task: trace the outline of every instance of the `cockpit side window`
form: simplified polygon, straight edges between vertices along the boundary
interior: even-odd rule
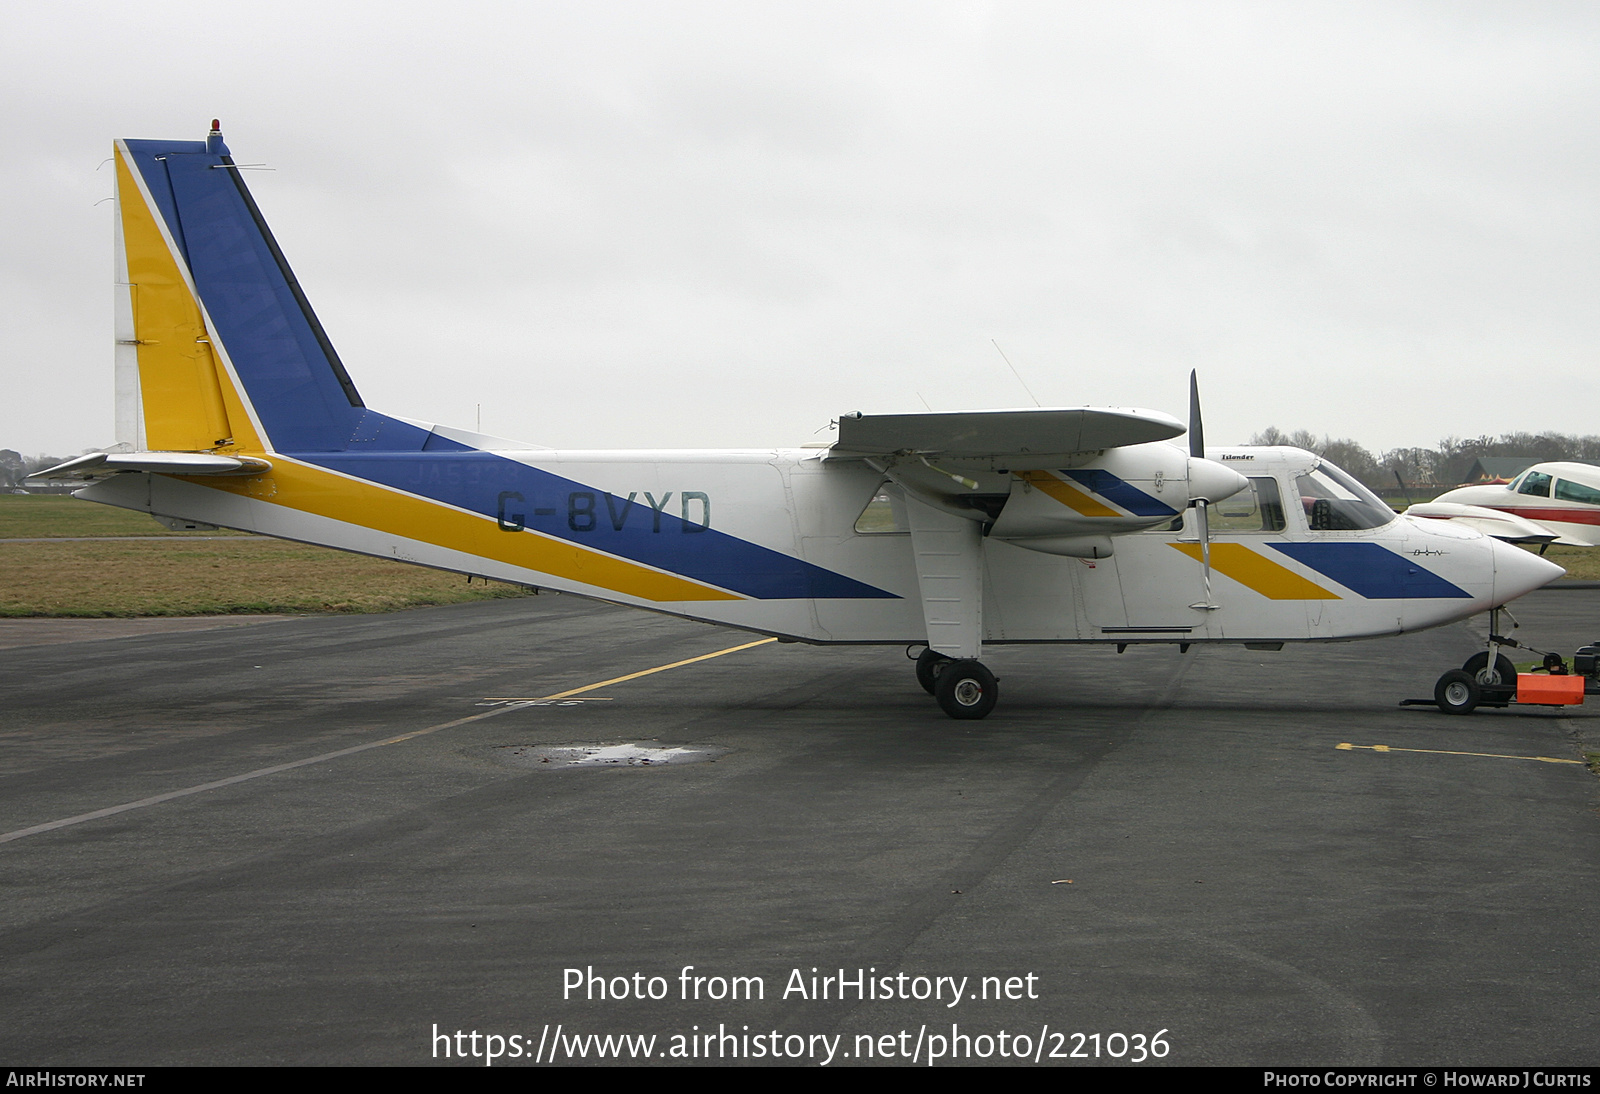
[[[1295,482],[1309,527],[1313,531],[1341,531],[1370,529],[1384,526],[1396,519],[1394,510],[1346,473],[1329,463],[1322,462],[1310,472],[1297,476]]]
[[[1600,490],[1560,478],[1555,484],[1554,495],[1556,499],[1595,505],[1600,505]]]
[[[1549,497],[1552,477],[1547,474],[1535,472],[1529,472],[1521,481],[1516,488],[1517,493],[1525,495]]]
[[[1208,507],[1207,519],[1208,529],[1211,533],[1276,533],[1285,530],[1285,517],[1277,481],[1269,476],[1248,478],[1249,487],[1230,497]]]

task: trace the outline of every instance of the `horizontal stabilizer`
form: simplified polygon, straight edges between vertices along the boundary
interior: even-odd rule
[[[1561,541],[1560,535],[1539,523],[1516,515],[1485,507],[1438,501],[1413,504],[1405,511],[1406,515],[1434,519],[1446,519],[1472,528],[1487,535],[1512,543],[1547,544]]]
[[[166,452],[100,453],[87,454],[29,476],[30,481],[73,479],[88,481],[121,472],[133,471],[193,476],[247,476],[263,474],[271,469],[271,463],[264,459],[249,457],[229,457],[202,453]]]
[[[999,461],[1011,469],[1048,468],[1067,456],[1170,439],[1186,432],[1184,424],[1164,413],[1134,408],[1089,408],[1085,407],[884,415],[851,414],[839,418],[839,439],[831,448],[836,456],[878,456],[911,455],[955,460]]]

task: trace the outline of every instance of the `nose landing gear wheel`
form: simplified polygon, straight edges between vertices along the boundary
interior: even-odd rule
[[[1494,671],[1490,673],[1487,652],[1479,652],[1468,659],[1463,666],[1463,671],[1473,676],[1479,687],[1496,684],[1514,686],[1517,682],[1517,676],[1513,663],[1503,655],[1496,655]]]
[[[938,673],[934,693],[941,708],[949,717],[957,719],[982,719],[992,711],[998,699],[998,681],[990,671],[975,659],[949,660]]]
[[[1472,712],[1481,701],[1481,689],[1474,675],[1464,670],[1451,670],[1439,678],[1434,691],[1435,701],[1441,711],[1450,714],[1467,714]]]

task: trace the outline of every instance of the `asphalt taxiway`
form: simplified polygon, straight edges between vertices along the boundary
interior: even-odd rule
[[[1256,652],[1234,649],[993,647],[985,658],[1001,678],[1001,706],[986,722],[950,722],[917,686],[901,649],[760,644],[751,636],[558,596],[370,616],[292,618],[221,628],[34,643],[9,635],[0,677],[0,1064],[462,1063],[447,1051],[519,1039],[500,1065],[547,1061],[551,1037],[595,1034],[656,1034],[651,1062],[670,1064],[675,1043],[744,1062],[739,1043],[671,1040],[714,1035],[839,1036],[833,1064],[900,1061],[946,1037],[958,1063],[998,1063],[1001,1030],[1056,1064],[1122,1063],[1160,1031],[1165,1063],[1593,1065],[1600,1061],[1600,968],[1593,937],[1600,892],[1600,782],[1577,760],[1600,744],[1596,707],[1448,716],[1399,706],[1479,647],[1470,625],[1379,641]],[[1524,641],[1565,652],[1600,635],[1600,590],[1536,592],[1515,606]],[[893,980],[877,998],[811,998],[812,973]],[[586,999],[568,969],[627,982],[628,999]],[[943,978],[968,982],[962,1000],[902,998]],[[719,978],[761,984],[763,999],[710,999]],[[974,998],[990,976],[1001,999]]]

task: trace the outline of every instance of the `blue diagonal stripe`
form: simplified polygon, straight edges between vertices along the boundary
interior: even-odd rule
[[[1155,517],[1176,515],[1176,510],[1103,469],[1067,470],[1063,473],[1095,493],[1107,498],[1134,515]]]
[[[1470,598],[1471,594],[1424,567],[1416,561],[1399,555],[1374,542],[1273,542],[1270,546],[1368,599],[1407,599]]]

